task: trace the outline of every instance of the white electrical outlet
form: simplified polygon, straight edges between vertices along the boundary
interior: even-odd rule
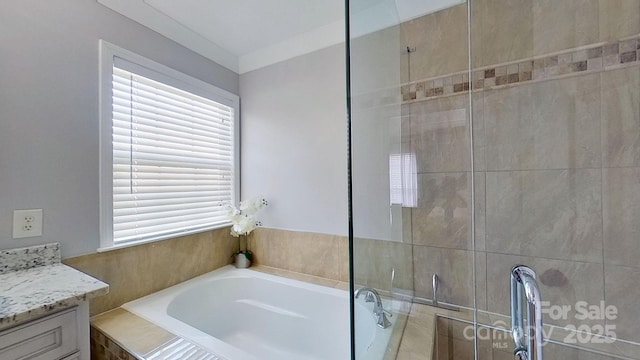
[[[40,236],[42,235],[43,213],[43,209],[32,209],[28,210],[14,210],[13,215],[13,239],[22,238]]]

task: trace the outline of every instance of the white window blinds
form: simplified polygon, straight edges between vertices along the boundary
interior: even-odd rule
[[[112,90],[113,244],[167,237],[176,234],[186,233],[228,224],[225,207],[219,204],[234,200],[234,167],[235,161],[234,108],[198,95],[171,86],[118,67],[113,65]]]
[[[404,207],[417,207],[417,165],[415,153],[403,153],[401,154],[390,154],[389,161],[390,205],[400,205]]]

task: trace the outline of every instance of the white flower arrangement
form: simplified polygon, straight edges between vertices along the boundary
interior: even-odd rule
[[[255,220],[255,216],[260,210],[268,205],[268,203],[263,197],[256,197],[248,200],[241,201],[237,207],[233,204],[228,204],[228,212],[227,214],[232,224],[231,232],[230,234],[235,237],[238,237],[242,235],[248,235],[257,227],[261,225],[261,222]]]

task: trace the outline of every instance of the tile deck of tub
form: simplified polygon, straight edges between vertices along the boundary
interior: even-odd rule
[[[188,341],[121,308],[117,308],[95,316],[91,319],[92,327],[91,340],[93,359],[98,360],[114,358],[120,360],[151,360],[157,357],[159,353],[165,352],[174,347],[176,343]],[[425,341],[425,339],[433,340],[435,335],[435,324],[436,316],[442,313],[449,314],[448,310],[438,309],[426,305],[412,304],[409,316],[400,316],[397,321],[401,321],[399,328],[391,336],[385,360],[404,360],[420,358],[432,358],[433,341]],[[263,266],[255,266],[251,270],[258,271],[324,286],[348,290],[349,284],[344,282]],[[187,344],[194,347],[194,351],[198,351],[197,345]],[[210,354],[212,360],[217,358],[215,354]]]

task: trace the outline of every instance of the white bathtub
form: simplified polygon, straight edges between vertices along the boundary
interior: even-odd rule
[[[201,346],[216,355],[231,360],[350,360],[349,300],[348,291],[320,286],[254,271],[227,266],[220,269],[123,305],[125,309]],[[376,326],[371,310],[371,304],[365,304],[359,300],[356,304],[357,349],[358,359],[382,359],[392,328],[381,329]],[[389,320],[395,323],[395,316]]]

